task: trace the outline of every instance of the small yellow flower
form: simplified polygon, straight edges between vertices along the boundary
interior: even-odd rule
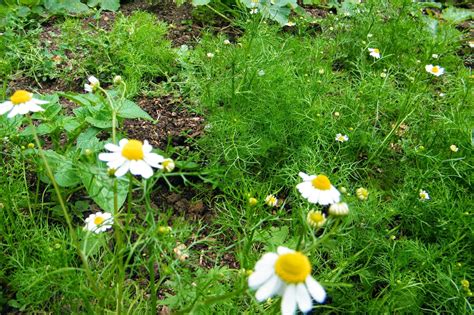
[[[313,227],[317,228],[321,227],[325,224],[326,220],[325,214],[320,211],[319,211],[312,210],[308,212],[307,219],[308,224]]]
[[[419,193],[419,197],[421,201],[429,200],[430,198],[429,194],[424,190],[422,190],[420,189]]]
[[[368,48],[369,54],[369,55],[377,59],[379,59],[381,57],[380,52],[381,51],[377,48]]]
[[[173,229],[169,226],[162,226],[158,227],[158,233],[161,234],[169,234],[172,230]]]
[[[461,284],[464,289],[469,289],[470,285],[469,281],[465,279],[463,279],[462,281],[461,279]]]
[[[252,197],[251,196],[248,200],[248,202],[249,206],[253,207],[253,206],[257,205],[258,201],[256,198]]]
[[[449,147],[452,152],[458,152],[459,150],[459,148],[455,145],[453,144]]]
[[[340,133],[338,133],[335,138],[336,141],[341,142],[345,142],[349,140],[349,137],[346,135],[344,135]]]
[[[32,143],[28,143],[27,147],[30,149],[34,149],[35,145]]]
[[[361,187],[356,190],[356,195],[359,200],[367,200],[368,198],[369,193],[368,190],[362,187]]]
[[[347,204],[348,203],[340,202],[331,205],[328,211],[330,215],[337,216],[344,216],[348,214],[349,212],[349,208]]]
[[[269,195],[265,198],[265,202],[268,206],[272,207],[276,207],[278,203],[278,199],[273,195],[271,194]]]
[[[172,172],[174,170],[175,166],[174,160],[169,158],[165,158],[162,163],[163,169],[165,172]]]
[[[430,64],[431,65],[426,65],[425,68],[426,71],[436,76],[440,76],[444,73],[445,69],[439,66],[438,65],[434,66]]]

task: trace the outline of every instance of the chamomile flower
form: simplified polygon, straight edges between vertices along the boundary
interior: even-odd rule
[[[206,55],[207,57],[211,59],[212,57],[213,59],[215,55],[214,54],[214,53],[208,52]]]
[[[173,171],[175,167],[175,163],[173,159],[167,158],[162,161],[163,170],[166,172],[171,172]]]
[[[272,207],[276,207],[278,203],[278,199],[273,195],[271,194],[269,195],[265,198],[265,202],[268,206]]]
[[[458,152],[459,150],[459,149],[456,145],[452,144],[453,145],[449,145],[451,146],[449,147],[452,152]]]
[[[379,59],[381,57],[380,50],[377,48],[368,48],[369,54],[371,56],[377,59]]]
[[[474,48],[474,40],[470,40],[468,43],[468,44],[470,48]]]
[[[250,13],[251,14],[253,15],[258,13],[258,8],[251,8]]]
[[[18,115],[24,115],[30,112],[34,112],[45,111],[40,105],[47,104],[48,101],[41,100],[33,98],[33,94],[24,90],[18,90],[9,98],[11,99],[0,104],[0,116],[8,112],[7,118],[12,118]]]
[[[356,195],[358,199],[364,201],[362,200],[367,200],[368,198],[369,193],[368,190],[362,187],[361,187],[356,190]]]
[[[93,214],[92,214],[87,218],[85,220],[86,226],[85,224],[84,230],[87,230],[93,232],[97,234],[105,231],[108,229],[112,228],[113,222],[113,217],[111,213],[107,212],[101,213],[103,212],[98,212]]]
[[[326,218],[325,214],[320,211],[312,210],[308,212],[307,217],[307,221],[310,226],[317,228],[321,227],[325,224],[326,220]]]
[[[330,215],[337,216],[344,216],[348,214],[349,212],[349,208],[347,204],[348,203],[342,202],[338,203],[336,203],[331,205],[328,210],[328,212]]]
[[[251,289],[256,290],[256,298],[260,303],[276,295],[282,296],[281,307],[282,314],[287,315],[294,314],[298,308],[303,314],[311,311],[313,307],[312,298],[319,303],[323,303],[326,298],[326,293],[324,289],[311,275],[311,265],[307,256],[302,253],[280,246],[276,253],[272,252],[264,254],[260,260],[255,264],[255,271],[248,277],[248,284]]]
[[[134,175],[140,175],[144,178],[150,178],[153,174],[152,167],[160,169],[164,167],[162,164],[164,160],[163,156],[157,154],[152,152],[152,147],[146,139],[143,144],[140,140],[135,140],[121,139],[118,146],[111,143],[106,144],[104,148],[113,153],[99,153],[99,159],[106,162],[108,167],[115,170],[115,176],[120,177],[124,175],[129,171]]]
[[[343,135],[340,133],[338,133],[335,138],[336,141],[341,142],[345,142],[349,140],[349,137],[347,135]]]
[[[308,175],[300,171],[299,175],[303,180],[303,182],[298,184],[296,187],[303,197],[307,199],[311,203],[326,205],[334,203],[339,202],[340,198],[340,193],[331,183],[327,176],[321,174],[319,175]]]
[[[88,79],[89,83],[84,84],[84,90],[87,92],[91,93],[96,91],[100,86],[100,81],[94,76],[90,76]]]
[[[421,201],[429,200],[430,198],[430,197],[427,191],[420,189],[419,193],[419,197]]]
[[[425,68],[426,71],[436,76],[441,76],[444,72],[444,68],[443,68],[439,66],[438,65],[434,66],[430,64],[431,65],[426,65]]]

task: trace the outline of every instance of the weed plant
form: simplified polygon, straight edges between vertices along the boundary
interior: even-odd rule
[[[347,15],[328,16],[317,25],[301,20],[296,26],[280,28],[252,16],[238,24],[246,32],[235,41],[222,35],[205,35],[197,46],[172,50],[164,37],[166,28],[146,12],[117,18],[110,32],[87,28],[72,18],[61,24],[61,34],[55,39],[68,59],[75,63],[69,75],[77,81],[92,73],[111,81],[112,75],[121,74],[126,80],[109,89],[96,85],[90,94],[71,93],[43,96],[46,111],[32,115],[36,123],[24,128],[25,119],[0,117],[1,154],[0,171],[0,245],[3,253],[0,257],[0,311],[71,313],[150,313],[165,312],[199,314],[271,314],[280,312],[279,297],[258,303],[248,286],[249,276],[261,254],[275,251],[280,244],[303,252],[311,262],[313,276],[323,285],[328,296],[326,303],[314,306],[319,313],[472,313],[472,293],[466,280],[473,282],[472,145],[471,141],[472,78],[456,52],[463,44],[463,34],[449,23],[427,24],[418,4],[405,0],[388,1],[366,1]],[[131,176],[113,178],[99,159],[105,144],[127,136],[121,127],[122,119],[151,119],[125,96],[134,94],[171,73],[177,73],[160,88],[180,90],[206,119],[205,133],[197,144],[199,151],[189,156],[180,155],[174,173],[156,172],[149,180]],[[294,187],[301,182],[298,172],[327,175],[349,205],[348,217],[329,218],[321,228],[313,228],[307,221],[308,210],[319,207],[306,202]],[[212,208],[212,217],[193,220],[190,213],[179,215],[164,202],[163,189],[179,194],[178,182],[195,185],[197,200]],[[34,57],[30,61],[20,53],[30,48],[8,46],[7,76],[22,69],[29,78],[47,68]],[[114,214],[112,229],[97,235],[83,230],[85,215],[100,210]],[[60,95],[79,105],[72,114],[63,112],[57,101]],[[107,178],[99,189],[93,190],[84,177]],[[446,73],[436,77],[424,69],[429,64],[442,66]],[[209,184],[191,182],[190,177],[214,184],[216,189],[209,193]],[[380,58],[371,57],[369,48],[379,48]],[[271,193],[279,200],[275,205],[265,201]],[[66,80],[65,69],[56,71],[59,79]],[[33,47],[34,39],[26,36],[24,42]],[[45,161],[52,167],[53,177],[47,172]],[[66,200],[66,210],[60,208],[59,200]],[[41,135],[41,142],[35,142],[35,132]],[[368,196],[361,194],[361,187],[368,190]],[[11,94],[3,87],[4,98]]]

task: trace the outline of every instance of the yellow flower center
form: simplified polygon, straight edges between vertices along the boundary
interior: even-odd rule
[[[312,181],[312,186],[317,189],[322,190],[328,190],[331,188],[331,184],[327,176],[323,175],[317,175]]]
[[[434,73],[438,73],[439,71],[439,67],[438,66],[434,66],[432,69],[433,74]]]
[[[142,159],[144,155],[143,150],[143,145],[141,141],[137,140],[129,140],[122,150],[122,156],[129,160],[140,160]]]
[[[291,253],[280,255],[275,264],[275,273],[284,281],[288,283],[300,283],[304,282],[311,271],[311,266],[308,258],[303,254],[299,252]]]
[[[32,98],[32,94],[24,90],[18,90],[12,95],[10,99],[13,104],[16,105],[24,103],[31,100]]]
[[[318,211],[319,212],[312,212],[310,215],[310,220],[316,223],[319,223],[324,222],[325,219],[322,213]]]
[[[373,48],[373,53],[377,53],[376,54],[380,53],[379,49],[375,48],[374,50]]]
[[[99,225],[103,223],[105,221],[103,217],[97,216],[96,218],[95,216],[94,223],[95,225]]]

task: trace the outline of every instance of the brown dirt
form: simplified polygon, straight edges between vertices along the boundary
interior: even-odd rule
[[[189,140],[195,139],[201,135],[204,128],[203,124],[204,119],[196,114],[186,109],[183,105],[183,98],[170,94],[157,98],[152,98],[144,97],[138,100],[137,104],[157,121],[156,123],[142,120],[126,120],[124,123],[124,128],[130,138],[143,139],[147,139],[152,146],[165,150],[168,145],[189,147]]]

